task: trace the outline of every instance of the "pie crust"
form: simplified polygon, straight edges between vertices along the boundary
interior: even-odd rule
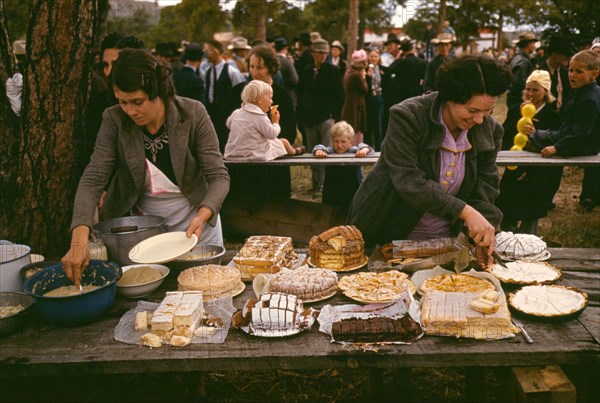
[[[507,269],[498,264],[494,265],[489,271],[497,278],[504,283],[524,285],[551,284],[559,280],[562,275],[561,271],[553,266],[545,262],[514,261],[516,262],[506,262]]]
[[[421,292],[425,293],[429,291],[456,292],[468,292],[473,293],[482,292],[488,290],[495,290],[495,286],[489,281],[465,274],[445,274],[427,278],[422,284],[420,288]]]
[[[348,297],[361,302],[368,303],[387,302],[399,299],[401,294],[407,289],[413,294],[416,292],[416,287],[408,278],[407,274],[394,270],[376,273],[374,272],[363,272],[342,277],[339,283],[339,287],[344,293]]]
[[[534,285],[530,286],[526,286],[513,293],[509,294],[509,303],[511,307],[520,312],[531,316],[547,318],[551,318],[562,317],[578,313],[586,307],[588,300],[587,294],[575,288],[571,287],[555,285]]]

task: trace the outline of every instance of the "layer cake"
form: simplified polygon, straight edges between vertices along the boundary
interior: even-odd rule
[[[312,263],[316,266],[336,270],[341,270],[364,263],[365,258],[364,253],[364,242],[362,234],[355,226],[347,225],[332,228],[319,235],[312,237],[309,243],[309,250]]]
[[[158,336],[165,342],[170,342],[173,336],[178,336],[192,338],[194,331],[204,312],[202,293],[201,291],[191,291],[181,292],[177,292],[168,292],[163,300],[154,312],[150,324],[152,333]],[[181,343],[180,338],[176,342]]]
[[[290,268],[295,262],[297,257],[293,250],[292,239],[289,237],[267,236],[250,236],[233,260],[237,269],[240,271],[241,275],[244,279],[251,279],[262,273],[268,273],[272,274],[278,272],[283,267]]]
[[[479,339],[496,339],[509,337],[517,333],[517,328],[513,326],[505,298],[498,298],[498,308],[496,312],[487,314],[472,309],[471,302],[481,296],[481,292],[454,292],[428,291],[421,300],[421,325],[426,334],[447,336],[464,337]]]

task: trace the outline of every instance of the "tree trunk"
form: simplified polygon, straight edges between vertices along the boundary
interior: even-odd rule
[[[6,92],[6,80],[13,75],[16,70],[15,62],[7,30],[7,26],[6,15],[4,11],[4,1],[0,0],[0,150],[0,239],[5,239],[5,222],[1,220],[4,215],[4,211],[8,215],[7,208],[12,205],[12,200],[16,192],[16,185],[19,139],[19,119],[12,111]]]
[[[446,0],[441,0],[440,3],[438,19],[438,27],[437,32],[438,34],[442,32],[443,24],[446,18],[446,11],[447,7]]]
[[[503,51],[503,13],[500,13],[499,16],[498,20],[497,37],[497,49],[499,52]]]
[[[267,15],[270,11],[269,6],[266,2],[266,0],[255,0],[253,10],[257,13],[252,16],[256,21],[255,39],[262,40],[262,41],[266,40],[267,34]]]
[[[351,63],[351,56],[353,52],[357,49],[358,25],[359,9],[359,5],[358,0],[349,0],[349,9],[348,32],[348,46],[347,53],[348,65],[352,64]]]
[[[36,252],[55,257],[61,256],[67,249],[70,237],[69,228],[74,196],[74,187],[71,183],[72,170],[77,153],[77,144],[84,131],[83,111],[89,95],[90,77],[93,59],[93,44],[98,16],[98,1],[33,0],[31,8],[30,23],[27,36],[27,62],[24,73],[23,104],[21,114],[21,129],[18,133],[17,163],[10,167],[10,177],[6,187],[11,193],[2,195],[0,215],[0,238],[30,245]]]

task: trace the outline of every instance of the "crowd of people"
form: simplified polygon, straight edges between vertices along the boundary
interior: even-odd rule
[[[312,167],[312,189],[323,194],[323,201],[348,214],[348,222],[361,229],[368,244],[397,240],[453,236],[464,226],[477,245],[481,263],[487,264],[494,249],[493,234],[497,228],[534,233],[536,219],[546,215],[560,183],[562,169],[529,167],[505,172],[501,182],[495,162],[498,150],[512,148],[522,105],[534,104],[536,117],[518,130],[528,137],[527,148],[548,156],[594,155],[600,151],[600,37],[578,53],[567,39],[557,36],[549,38],[543,58],[534,45],[540,41],[532,32],[522,32],[515,44],[515,55],[506,60],[489,52],[455,55],[456,34],[448,24],[437,36],[429,29],[424,45],[390,32],[383,43],[373,43],[346,56],[344,45],[336,39],[331,43],[316,33],[301,33],[289,43],[282,37],[248,43],[245,38],[235,37],[228,46],[216,40],[189,43],[179,52],[174,44],[158,43],[152,52],[138,39],[111,33],[102,41],[98,66],[93,73],[91,100],[87,111],[85,167],[79,167],[80,180],[74,208],[71,251],[62,260],[74,279],[85,265],[80,249],[85,246],[95,206],[101,204],[101,217],[160,212],[172,229],[181,229],[213,243],[222,243],[219,214],[222,204],[232,200],[256,202],[290,197],[290,167],[252,166],[226,169],[223,160],[268,160],[309,151],[318,159],[336,153],[352,153],[359,157],[380,149],[381,157],[365,180],[357,167]],[[586,168],[579,204],[588,211],[600,204],[600,171],[596,168]],[[490,116],[500,96],[507,91],[508,114],[503,126]]]

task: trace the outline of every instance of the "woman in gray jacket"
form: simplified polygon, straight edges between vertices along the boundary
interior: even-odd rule
[[[477,246],[478,257],[483,266],[492,262],[491,255],[495,248],[495,229],[501,221],[501,212],[493,204],[498,194],[499,176],[495,160],[502,143],[503,127],[490,116],[499,96],[505,92],[511,79],[511,73],[492,59],[484,56],[463,56],[441,66],[437,80],[438,92],[409,99],[391,108],[389,125],[378,162],[357,191],[349,212],[348,221],[360,228],[368,245],[383,244],[393,240],[410,239],[416,240],[457,236],[464,224]]]
[[[105,219],[133,214],[156,215],[164,217],[171,231],[186,231],[188,236],[196,234],[201,242],[222,244],[219,211],[229,189],[229,176],[223,162],[215,132],[204,106],[198,101],[175,96],[169,67],[161,65],[147,50],[126,49],[121,52],[113,67],[110,78],[114,92],[119,104],[105,111],[91,159],[80,180],[75,199],[71,228],[72,232],[71,247],[62,260],[67,276],[79,285],[82,271],[88,264],[88,238],[95,210],[104,190],[108,186],[105,198],[100,209],[100,218]]]

